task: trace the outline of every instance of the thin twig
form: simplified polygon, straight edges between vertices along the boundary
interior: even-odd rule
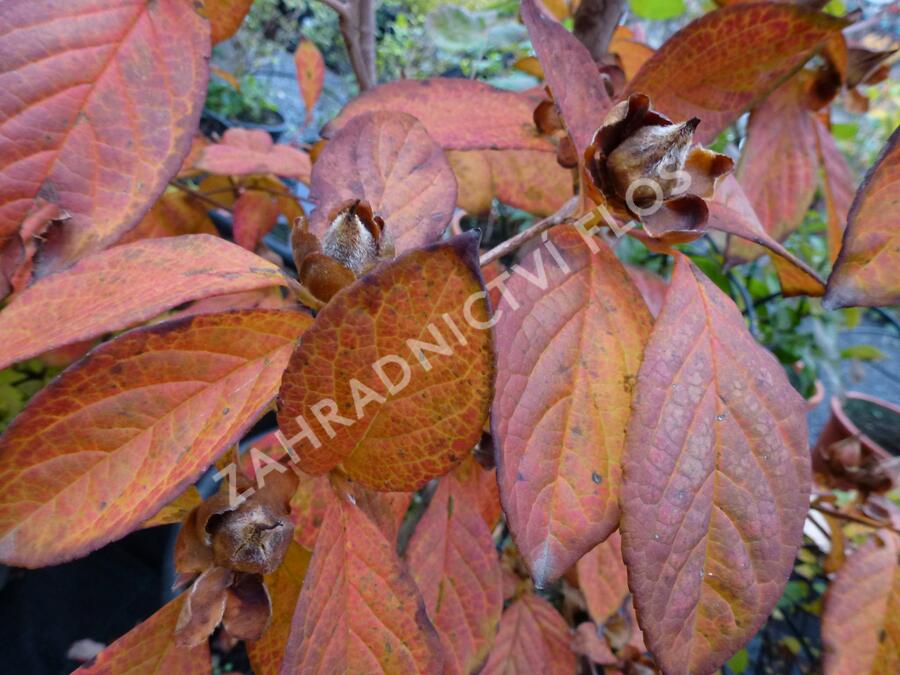
[[[900,535],[900,530],[894,528],[891,524],[884,522],[875,520],[862,515],[852,514],[826,508],[821,504],[814,503],[810,506],[813,509],[836,518],[841,519],[879,529],[888,529]]]
[[[481,256],[479,265],[483,267],[500,258],[511,253],[527,242],[554,226],[563,222],[570,217],[577,204],[577,197],[569,200],[555,213],[535,223],[531,227],[503,242]]]
[[[615,29],[625,10],[625,0],[582,0],[575,13],[574,20],[574,34],[588,49],[595,60],[599,60],[606,55],[611,38]]]
[[[321,2],[336,12],[340,16],[346,16],[348,11],[348,4],[339,0],[321,0]]]
[[[231,213],[231,209],[227,206],[184,184],[177,180],[174,179],[169,181],[169,185],[178,189],[201,201],[214,208],[221,209]]]

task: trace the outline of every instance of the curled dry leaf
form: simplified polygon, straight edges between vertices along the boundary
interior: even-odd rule
[[[53,202],[71,217],[42,244],[37,276],[62,270],[84,256],[108,246],[140,220],[161,193],[188,153],[206,92],[210,51],[209,26],[192,3],[177,0],[105,2],[86,0],[44,4],[20,0],[5,3],[0,22],[0,51],[4,56],[0,71],[0,113],[4,125],[0,142],[0,240],[16,233],[36,199]]]
[[[174,634],[176,644],[184,649],[203,644],[221,621],[225,611],[227,596],[226,590],[235,577],[231,570],[221,567],[211,567],[202,573],[196,580],[186,595]]]
[[[616,528],[619,518],[620,461],[634,382],[652,322],[638,292],[611,250],[600,240],[585,241],[573,226],[560,226],[552,230],[544,247],[538,247],[506,283],[507,291],[497,310],[498,375],[492,417],[501,500],[513,536],[538,586],[552,582]]]
[[[301,342],[285,372],[279,398],[278,425],[296,452],[299,469],[312,474],[324,473],[338,466],[352,479],[375,490],[414,490],[458,464],[479,440],[492,395],[493,359],[488,307],[478,264],[478,233],[470,232],[423,249],[410,251],[382,265],[336,295],[319,314],[311,330]]]
[[[824,304],[829,309],[851,306],[885,306],[900,303],[900,276],[896,273],[900,264],[900,233],[897,228],[898,216],[897,204],[900,199],[900,129],[896,129],[892,134],[880,155],[860,185],[851,207],[840,253],[828,283]]]
[[[134,330],[95,349],[40,392],[0,438],[0,557],[5,563],[31,567],[49,565],[81,556],[132,531],[192,482],[226,448],[238,440],[270,404],[297,338],[311,324],[311,317],[297,312],[255,310],[192,317]]]
[[[697,146],[692,147],[694,131],[701,122],[697,117],[677,125],[651,108],[650,99],[643,94],[635,93],[611,109],[585,152],[585,181],[587,193],[596,203],[606,205],[613,215],[624,220],[638,219],[652,237],[659,237],[672,232],[689,232],[698,230],[705,224],[708,216],[708,207],[705,199],[713,196],[717,179],[732,170],[733,161],[728,157]]]
[[[788,3],[738,4],[708,13],[689,24],[673,36],[643,65],[638,73],[628,84],[627,93],[643,92],[653,98],[659,110],[673,119],[688,119],[696,116],[703,120],[696,140],[707,144],[745,111],[761,100],[847,24],[846,20]]]
[[[897,534],[883,529],[871,537],[846,561],[827,591],[822,619],[823,667],[825,675],[849,675],[859,673],[894,673],[900,671],[900,541]]]
[[[442,672],[443,652],[439,638],[427,615],[417,588],[397,556],[394,546],[386,540],[380,529],[356,506],[342,500],[333,504],[327,512],[294,614],[281,672]]]
[[[187,301],[220,294],[288,284],[279,267],[221,238],[205,235],[186,235],[178,237],[139,241],[92,255],[66,270],[39,281],[18,295],[0,314],[0,333],[4,338],[0,346],[0,368],[64,345],[126,328],[157,316],[164,311]]]
[[[310,232],[324,238],[332,223],[335,209],[350,200],[362,200],[368,203],[375,215],[383,219],[399,252],[435,242],[449,223],[456,203],[457,187],[453,172],[441,148],[415,118],[402,112],[365,112],[356,116],[340,129],[328,143],[315,163],[310,191],[311,199],[319,205],[310,217]]]
[[[306,182],[310,181],[311,162],[308,154],[292,146],[274,143],[270,135],[264,131],[233,127],[225,132],[220,143],[211,144],[204,148],[195,167],[216,174],[231,175],[274,174]]]
[[[751,638],[773,608],[791,571],[808,506],[810,484],[804,401],[790,385],[778,361],[753,341],[735,304],[684,257],[678,254],[666,300],[646,349],[638,378],[623,461],[624,477],[621,496],[623,553],[640,623],[649,648],[664,671],[674,673],[711,673]]]

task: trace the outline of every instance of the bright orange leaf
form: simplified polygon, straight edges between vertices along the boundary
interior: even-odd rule
[[[196,168],[216,174],[229,175],[272,174],[295,179],[309,183],[311,163],[308,153],[288,145],[273,143],[271,136],[266,131],[230,128],[224,134],[220,143],[207,145],[203,150],[196,164]]]
[[[490,530],[478,508],[477,496],[472,483],[461,483],[452,472],[441,479],[426,511],[417,525],[406,553],[406,558],[415,581],[423,597],[428,614],[443,642],[445,655],[445,673],[471,673],[476,671],[486,658],[494,639],[503,607],[500,563]]]
[[[411,672],[436,673],[442,670],[443,652],[438,635],[428,618],[419,593],[398,557],[393,546],[360,508],[342,500],[330,506],[326,515],[296,608],[281,672]]]
[[[482,675],[530,675],[534,673],[543,673],[549,675],[570,675],[576,671],[576,657],[570,646],[571,640],[569,628],[563,618],[547,600],[529,592],[513,602],[503,613],[498,633],[487,663],[482,671]]]
[[[627,93],[641,92],[651,97],[655,107],[671,119],[682,120],[696,116],[702,120],[695,137],[701,144],[710,142],[742,113],[761,100],[791,73],[802,65],[827,39],[840,31],[847,24],[843,19],[795,5],[766,2],[757,4],[739,4],[707,13],[672,36],[644,65],[627,87]]]
[[[900,537],[886,530],[872,536],[845,562],[827,591],[822,619],[823,665],[825,675],[853,675],[871,673],[886,674],[900,672],[900,557]]]
[[[650,315],[624,268],[603,241],[591,240],[596,249],[594,253],[573,226],[552,229],[547,246],[537,248],[507,282],[508,296],[500,302],[497,312],[498,374],[492,417],[501,497],[509,528],[539,587],[557,578],[614,530],[619,520],[618,497],[621,478],[620,462],[633,387],[651,325]],[[571,271],[565,272],[555,260],[550,244]]]
[[[225,448],[237,441],[271,402],[297,337],[313,322],[308,315],[298,312],[258,310],[192,317],[138,329],[101,346],[42,390],[0,438],[0,558],[7,564],[30,567],[53,564],[81,556],[132,531],[193,482]]]
[[[254,0],[202,0],[205,10],[204,14],[208,17],[211,25],[211,36],[213,44],[221,42],[233,36],[241,25]]]
[[[207,235],[186,235],[159,239],[143,240],[92,255],[66,271],[41,280],[17,296],[0,314],[0,333],[4,338],[0,346],[0,368],[72,342],[83,340],[128,327],[156,316],[163,311],[188,301],[208,296],[287,284],[286,280],[277,266],[225,240]]]
[[[43,244],[38,275],[63,269],[85,255],[109,245],[141,219],[160,194],[189,151],[206,92],[210,49],[209,27],[192,3],[181,0],[124,0],[112,4],[95,0],[72,0],[62,3],[41,4],[25,0],[5,2],[0,23],[0,128],[0,240],[16,232],[36,198],[55,203],[72,217]]]
[[[624,456],[624,479],[621,492],[623,553],[644,637],[661,669],[673,673],[711,673],[754,635],[778,601],[800,544],[809,499],[810,469],[804,403],[773,356],[754,342],[736,305],[684,256],[677,254],[673,278],[646,350],[638,378]]]
[[[829,279],[824,304],[829,309],[850,306],[886,306],[900,303],[900,275],[896,272],[900,266],[900,231],[897,226],[900,215],[900,128],[892,134],[885,147],[859,187],[850,210],[840,255]]]
[[[80,675],[117,675],[121,673],[192,673],[209,672],[212,668],[209,647],[205,644],[189,649],[179,647],[175,644],[173,636],[184,599],[182,595],[171,601],[153,615],[107,647],[99,654],[93,663],[83,666],[75,671]]]
[[[279,396],[279,426],[288,440],[299,435],[294,447],[302,470],[315,475],[338,466],[354,480],[376,490],[414,490],[458,464],[479,440],[492,395],[493,369],[492,341],[477,257],[478,233],[471,232],[423,249],[413,250],[381,266],[337,294],[321,312],[290,361]]]
[[[207,213],[207,207],[197,200],[184,192],[170,187],[161,196],[137,225],[116,241],[116,245],[131,243],[142,239],[157,238],[190,234],[208,234],[216,236],[218,233]]]
[[[323,135],[331,137],[354,117],[364,112],[377,111],[389,111],[404,112],[418,119],[425,127],[431,137],[445,149],[462,150],[487,149],[523,149],[555,151],[549,140],[538,135],[532,119],[535,101],[523,94],[501,90],[475,80],[454,78],[434,78],[422,80],[400,80],[384,84],[364,93],[346,105],[339,116],[323,128]]]
[[[305,118],[307,125],[312,118],[312,111],[321,93],[324,81],[325,69],[325,64],[321,53],[314,43],[308,40],[302,40],[295,51],[294,58],[300,92],[306,108],[305,113]]]
[[[400,252],[430,243],[438,239],[449,222],[456,204],[457,185],[453,172],[441,148],[431,139],[423,126],[411,116],[396,112],[375,112],[357,116],[341,129],[325,147],[314,166],[311,187],[311,199],[319,204],[310,217],[310,231],[320,235],[326,233],[335,210],[350,200],[364,200],[371,206],[374,214],[384,219],[386,231]]]
[[[621,551],[621,539],[618,532],[614,532],[606,541],[596,546],[579,560],[577,564],[578,583],[587,603],[589,613],[598,625],[603,625],[609,617],[621,607],[628,593],[626,570]]]

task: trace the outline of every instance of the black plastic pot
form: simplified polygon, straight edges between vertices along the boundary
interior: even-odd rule
[[[201,116],[200,127],[201,132],[208,137],[214,134],[222,135],[228,129],[234,127],[267,131],[275,143],[287,130],[287,124],[283,116],[276,111],[270,111],[274,121],[270,123],[259,123],[229,118],[209,109],[205,108]]]

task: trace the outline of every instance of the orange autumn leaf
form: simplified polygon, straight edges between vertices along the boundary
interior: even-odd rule
[[[851,306],[885,306],[900,303],[900,275],[896,272],[900,266],[900,232],[898,228],[898,203],[900,199],[900,129],[896,129],[892,134],[880,155],[860,185],[850,209],[841,251],[829,280],[824,305],[830,309]]]
[[[190,485],[187,489],[167,504],[153,516],[142,523],[142,528],[147,528],[162,525],[180,523],[184,521],[195,507],[199,506],[202,501],[199,491],[194,485]]]
[[[795,264],[789,259],[773,253],[770,259],[775,270],[781,287],[783,297],[791,297],[801,295],[816,297],[821,297],[825,294],[826,288],[825,284],[819,276]]]
[[[593,548],[577,562],[578,585],[585,597],[591,618],[599,625],[603,625],[610,616],[619,610],[628,593],[626,570],[621,551],[621,539],[618,532],[614,532],[607,540]]]
[[[463,486],[467,494],[473,501],[489,528],[493,529],[500,519],[502,511],[499,499],[499,491],[496,478],[496,469],[485,469],[474,457],[470,456],[463,461],[451,474],[456,482]]]
[[[829,258],[833,265],[837,258],[840,250],[849,211],[855,191],[855,181],[845,158],[837,146],[831,133],[822,121],[817,119],[815,125],[819,160],[822,170],[822,183],[826,208],[827,238]]]
[[[404,112],[416,118],[425,128],[430,136],[443,148],[457,150],[492,149],[522,149],[554,151],[552,144],[545,138],[539,136],[531,117],[536,102],[524,94],[501,90],[475,80],[454,78],[433,78],[422,80],[400,80],[380,85],[356,98],[346,105],[339,116],[326,125],[322,132],[325,137],[331,138],[354,117],[365,112],[378,111]]]
[[[308,125],[312,117],[312,111],[321,93],[324,81],[325,69],[325,64],[321,53],[314,43],[308,40],[301,40],[294,54],[294,60],[300,92],[305,105],[305,120]]]
[[[498,375],[492,413],[501,499],[510,529],[538,587],[556,579],[581,557],[613,532],[619,520],[618,496],[621,479],[620,461],[634,382],[652,321],[639,293],[609,247],[600,240],[591,240],[594,252],[573,226],[554,228],[545,247],[538,247],[506,283],[508,294],[497,308]],[[553,258],[553,251],[565,262],[568,272]]]
[[[496,633],[503,607],[503,600],[500,563],[489,528],[478,509],[477,496],[472,483],[460,482],[453,472],[441,479],[428,507],[416,527],[406,553],[406,558],[415,581],[423,597],[427,612],[443,642],[445,655],[445,672],[466,674],[475,672],[487,657]]]
[[[650,96],[658,110],[675,120],[698,117],[703,121],[697,132],[697,141],[708,144],[741,114],[762,99],[803,63],[832,36],[846,26],[846,20],[787,3],[765,3],[739,4],[710,12],[689,24],[666,41],[643,66],[628,84],[627,93],[641,92]]]
[[[487,305],[478,266],[478,233],[470,232],[423,249],[414,250],[380,266],[337,294],[319,314],[311,330],[305,334],[285,373],[279,397],[278,425],[288,440],[297,437],[294,447],[300,470],[316,475],[339,466],[351,479],[375,490],[414,490],[457,465],[478,442],[492,396],[493,360]]]
[[[453,172],[441,148],[431,139],[423,126],[411,116],[396,112],[374,112],[357,115],[336,133],[323,150],[314,165],[310,191],[311,199],[319,205],[310,217],[310,230],[319,237],[327,231],[336,210],[351,200],[363,200],[370,205],[374,214],[385,221],[385,231],[400,252],[431,243],[440,237],[450,220],[456,203],[457,186]]]
[[[217,236],[218,232],[208,215],[206,206],[186,193],[170,187],[160,197],[138,224],[116,241],[116,245],[122,245],[144,239],[157,238],[190,234],[206,234]]]
[[[436,673],[442,670],[443,652],[438,635],[426,614],[422,599],[391,544],[376,525],[356,506],[342,500],[329,507],[302,588],[293,619],[281,672],[411,672]]]
[[[522,19],[528,29],[531,41],[544,72],[544,80],[561,114],[567,130],[575,145],[578,157],[582,157],[594,134],[612,104],[606,85],[588,49],[571,33],[544,12],[538,0],[523,0],[521,7]]]
[[[0,368],[61,346],[129,327],[185,302],[208,296],[288,284],[279,268],[266,260],[220,238],[207,235],[186,235],[178,237],[144,240],[91,255],[67,270],[41,280],[16,296],[0,314],[0,333],[4,338],[0,346]]]
[[[203,0],[204,13],[210,21],[212,43],[216,44],[233,36],[240,27],[254,0]]]
[[[310,561],[310,552],[294,542],[288,549],[279,568],[265,577],[265,583],[272,599],[272,621],[261,638],[255,641],[247,641],[246,646],[249,659],[255,675],[278,675],[290,633],[291,621]]]
[[[248,190],[241,195],[234,204],[233,213],[233,234],[235,243],[251,251],[255,251],[263,237],[274,227],[278,219],[279,207],[275,197],[266,192],[254,190]]]
[[[309,182],[311,163],[308,153],[289,145],[273,143],[271,136],[266,131],[235,128],[230,128],[224,133],[221,142],[204,147],[195,166],[201,170],[224,175],[274,174],[299,180],[303,182]]]
[[[83,256],[108,246],[141,219],[178,169],[189,150],[205,96],[208,73],[209,27],[192,3],[179,0],[125,0],[112,4],[95,0],[73,0],[62,3],[43,4],[25,1],[5,2],[0,25],[0,121],[0,241],[16,232],[35,200],[42,199],[56,204],[71,216],[42,246],[37,272],[41,276],[65,268]]]
[[[134,530],[197,478],[225,448],[237,441],[271,403],[296,339],[313,321],[306,313],[272,310],[202,315],[137,329],[99,347],[41,391],[15,419],[0,440],[0,558],[7,564],[30,567],[53,564],[81,556]]]
[[[778,601],[802,539],[802,529],[809,502],[810,468],[804,401],[789,383],[776,359],[752,340],[738,307],[683,255],[677,253],[674,273],[638,376],[623,462],[624,474],[621,496],[623,554],[644,638],[662,670],[673,673],[712,672],[755,634]]]
[[[544,673],[548,675],[570,675],[576,671],[576,656],[570,647],[571,640],[569,628],[564,619],[548,601],[528,591],[507,607],[503,614],[493,648],[481,675],[530,675],[534,673]]]
[[[212,667],[209,647],[205,644],[189,649],[176,646],[173,635],[184,600],[184,595],[172,600],[150,617],[104,649],[92,663],[83,666],[74,672],[80,675],[117,675],[123,673],[194,673],[209,672]]]
[[[617,26],[609,46],[609,52],[617,55],[621,64],[627,80],[633,79],[643,65],[652,57],[654,50],[647,45],[634,39],[630,32],[621,31],[625,26]]]
[[[869,538],[843,565],[828,589],[822,616],[823,668],[825,675],[852,675],[868,673],[895,673],[900,671],[900,558],[900,542],[897,535],[887,530],[882,530]]]

